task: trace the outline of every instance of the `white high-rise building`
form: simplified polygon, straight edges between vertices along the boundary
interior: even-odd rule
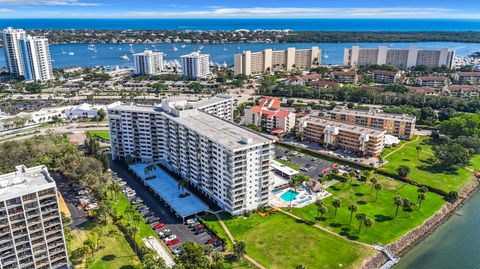
[[[252,210],[261,205],[267,205],[272,184],[270,166],[274,155],[273,146],[274,140],[262,135],[257,134],[247,129],[193,107],[186,102],[164,100],[160,106],[131,106],[121,105],[108,108],[112,155],[114,159],[129,157],[146,162],[163,162],[226,211],[234,215],[242,214],[247,210]]]
[[[24,75],[23,60],[22,53],[20,47],[20,40],[26,38],[26,32],[22,29],[15,29],[8,27],[2,31],[2,36],[6,57],[7,68],[11,74],[19,76]]]
[[[25,38],[20,40],[20,47],[22,52],[23,58],[24,72],[24,76],[26,80],[42,81],[46,81],[54,79],[53,69],[51,62],[49,47],[47,38],[39,36],[31,37],[33,36],[28,36]]]
[[[35,37],[27,36],[24,30],[20,29],[14,29],[10,27],[3,30],[2,35],[5,48],[7,66],[10,73],[19,76],[24,76],[25,80],[42,81],[46,81],[54,79],[48,42],[47,38],[39,36]]]
[[[193,79],[206,78],[210,74],[209,65],[209,54],[201,54],[198,52],[193,52],[189,54],[181,56],[181,60],[182,76],[188,79]]]
[[[405,69],[421,65],[424,65],[430,68],[445,66],[451,69],[455,52],[451,51],[446,48],[440,49],[423,50],[416,47],[404,48],[390,48],[383,46],[376,48],[361,48],[358,46],[354,46],[351,48],[345,48],[344,55],[344,65],[353,67],[357,66],[376,65],[381,65],[385,64],[394,66],[400,69]]]
[[[135,74],[154,75],[161,73],[164,70],[163,53],[159,52],[155,52],[150,50],[146,50],[143,52],[134,54],[135,70]]]
[[[55,182],[49,174],[45,166],[39,166],[27,168],[23,165],[18,165],[15,172],[0,175],[0,268],[5,269],[30,268],[48,268],[52,269],[63,268],[68,268],[68,257],[61,216],[58,203],[56,186]]]

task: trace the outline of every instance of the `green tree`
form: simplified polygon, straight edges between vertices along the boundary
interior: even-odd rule
[[[188,89],[193,92],[197,93],[201,92],[203,87],[202,86],[200,83],[195,81],[196,82],[192,82],[188,85]]]
[[[401,177],[407,177],[407,176],[410,172],[410,167],[409,167],[405,165],[399,165],[397,168],[397,174]]]
[[[352,181],[355,175],[355,172],[353,171],[349,171],[348,173],[349,189],[351,189]]]
[[[320,214],[320,220],[324,219],[323,218],[323,215],[327,213],[328,212],[328,208],[323,205],[319,207],[318,210]]]
[[[155,82],[152,86],[153,89],[157,92],[163,91],[167,89],[167,87],[164,83],[158,82],[156,84]]]
[[[246,243],[243,241],[238,241],[233,245],[235,257],[238,259],[242,259],[243,257],[246,253]]]
[[[473,153],[468,149],[467,149],[456,143],[452,143],[448,143],[442,144],[435,146],[435,155],[438,159],[440,161],[440,165],[446,168],[459,167],[463,167],[469,164],[470,159]]]
[[[302,264],[298,264],[300,265],[297,265],[295,269],[306,269],[306,266]]]
[[[334,213],[334,219],[336,216],[338,208],[340,208],[342,204],[342,201],[339,199],[334,199],[332,203],[333,207],[335,208]]]
[[[324,204],[322,200],[317,200],[316,202],[315,200],[315,205],[317,208],[317,215],[316,219],[319,219],[320,213],[320,208],[324,206]]]
[[[372,193],[375,186],[376,183],[377,185],[378,180],[375,178],[371,178],[370,181],[372,185],[371,187],[371,191]]]
[[[422,201],[426,200],[427,196],[427,194],[425,193],[418,193],[418,203],[419,209],[421,209]]]
[[[200,269],[209,268],[209,258],[205,255],[205,251],[203,247],[191,241],[186,241],[188,242],[183,243],[181,247],[182,254],[177,258],[177,262],[181,267],[183,269]]]
[[[454,202],[458,200],[459,196],[458,192],[454,191],[450,191],[447,195],[447,199],[448,201],[453,203]]]
[[[289,187],[293,189],[296,192],[303,182],[307,181],[309,178],[310,177],[300,174],[296,174],[290,179],[289,183]],[[291,195],[292,195],[289,207],[290,211],[291,210],[293,198],[294,193],[292,191]]]
[[[397,218],[398,212],[400,206],[404,206],[403,205],[404,200],[399,196],[395,196],[394,199],[394,203],[396,207],[395,216],[395,218]]]
[[[356,214],[355,218],[356,216],[356,218],[359,222],[359,227],[358,231],[360,232],[361,231],[361,227],[363,223],[363,222],[366,218],[366,214],[362,213],[357,213],[359,214]]]
[[[102,121],[106,118],[107,114],[105,110],[106,109],[100,108],[102,109],[98,110],[97,115],[97,119],[98,121]]]
[[[377,201],[379,192],[383,189],[383,185],[379,183],[376,183],[374,187],[376,191],[375,202]]]
[[[422,146],[418,145],[419,146],[416,146],[417,155],[417,159],[420,160],[420,153],[422,150]]]
[[[374,224],[373,220],[372,220],[368,218],[364,220],[364,224],[365,228],[364,235],[366,235],[367,229],[371,228],[371,226],[372,228]]]
[[[351,212],[350,217],[350,226],[352,223],[353,213],[357,211],[358,209],[356,205],[352,204],[348,206],[348,210]]]

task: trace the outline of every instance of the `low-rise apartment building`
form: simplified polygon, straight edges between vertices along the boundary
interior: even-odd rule
[[[230,214],[237,215],[267,204],[271,188],[270,163],[273,158],[273,140],[230,122],[197,109],[185,102],[175,102],[164,100],[160,106],[119,105],[108,109],[112,159],[131,158],[145,162],[162,162]]]
[[[285,110],[280,109],[280,100],[276,98],[272,97],[266,97],[259,102],[259,105],[245,110],[245,125],[253,124],[271,133],[276,134],[283,134],[287,133],[295,127],[295,123],[296,117],[295,113]]]
[[[380,155],[384,148],[384,143],[386,131],[346,123],[318,117],[308,117],[301,120],[299,124],[299,133],[302,138],[310,141],[318,143],[327,148],[336,149],[338,148],[350,151],[366,156],[376,156]]]
[[[331,78],[336,81],[340,83],[349,84],[347,83],[352,83],[354,84],[358,82],[358,76],[356,72],[354,71],[336,71],[331,73]]]
[[[442,92],[453,96],[468,98],[476,97],[480,95],[480,88],[476,86],[470,85],[447,85],[442,88]]]
[[[453,75],[453,77],[455,82],[459,84],[472,84],[472,85],[476,84],[480,84],[480,72],[459,72]]]
[[[342,107],[337,107],[331,111],[330,110],[331,119],[352,124],[378,129],[385,130],[387,134],[395,136],[401,139],[411,139],[414,133],[415,127],[416,117],[407,115],[386,113],[375,110],[366,111],[349,109]]]
[[[242,53],[234,55],[234,74],[237,75],[241,74],[250,75],[274,72],[275,71],[290,71],[296,69],[303,70],[320,65],[321,61],[321,49],[317,47],[313,47],[310,49],[297,49],[292,47],[285,50],[276,51],[271,49],[266,49],[261,52],[257,52],[245,51]]]
[[[424,76],[416,78],[415,83],[416,81],[416,85],[424,87],[431,87],[438,88],[442,87],[451,83],[451,81],[448,77],[438,76]]]
[[[430,87],[410,87],[409,89],[409,93],[416,94],[422,94],[428,96],[430,96],[437,95],[437,91],[434,89]]]
[[[68,268],[67,250],[57,196],[56,184],[49,174],[45,165],[27,168],[23,165],[18,165],[15,172],[0,175],[0,268],[5,269],[30,268]]]
[[[396,83],[398,78],[400,77],[400,73],[399,72],[380,70],[374,70],[373,73],[373,79],[375,83],[382,84],[392,84]]]

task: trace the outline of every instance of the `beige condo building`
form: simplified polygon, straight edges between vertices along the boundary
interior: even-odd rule
[[[265,49],[264,51],[258,52],[245,51],[242,53],[234,55],[234,74],[237,75],[241,74],[248,75],[265,73],[269,73],[275,71],[290,71],[294,69],[304,70],[321,64],[321,49],[315,46],[310,49],[297,49],[292,47],[285,50],[279,50]]]

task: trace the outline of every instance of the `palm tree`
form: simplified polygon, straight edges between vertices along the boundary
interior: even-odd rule
[[[338,208],[340,208],[342,204],[342,201],[338,199],[334,199],[332,203],[332,204],[335,209],[334,214],[334,219],[336,216]]]
[[[421,150],[422,152],[422,146],[418,145],[419,146],[415,146],[417,147],[415,148],[417,152],[417,158],[419,161],[420,155],[419,157]]]
[[[233,247],[234,248],[234,252],[235,256],[239,259],[243,258],[243,257],[246,253],[246,243],[243,241],[239,241],[235,243]]]
[[[365,229],[364,234],[365,235],[367,231],[367,229],[373,227],[374,223],[373,220],[367,218],[367,219],[364,220]]]
[[[136,226],[142,222],[143,220],[143,218],[138,214],[133,214],[131,220],[133,224],[134,222],[135,226]]]
[[[320,218],[319,217],[320,211],[320,207],[324,206],[324,204],[322,200],[317,200],[315,203],[316,208],[317,206],[317,215],[316,219]]]
[[[354,171],[350,171],[348,174],[349,182],[349,189],[351,188],[353,177],[355,176],[355,172]]]
[[[424,186],[420,187],[417,191],[421,193],[427,193],[428,191],[428,187]]]
[[[353,213],[357,211],[358,209],[356,205],[352,204],[348,206],[348,210],[351,212],[350,219],[350,224],[351,226],[353,215]]]
[[[151,173],[155,171],[156,169],[156,164],[150,164],[144,167],[144,173],[148,178],[151,174]]]
[[[133,242],[135,253],[137,253],[137,249],[136,236],[139,231],[139,228],[136,226],[132,226],[127,229],[127,232],[131,238]]]
[[[427,196],[426,193],[419,193],[418,195],[418,199],[419,209],[421,209],[421,207],[422,201],[426,200]]]
[[[115,183],[111,183],[113,184],[110,184],[109,188],[111,192],[114,199],[115,200],[117,199],[117,195],[122,189],[123,188],[119,185]]]
[[[399,196],[395,196],[394,201],[395,206],[396,204],[395,218],[397,218],[398,212],[400,206],[404,206],[403,205],[404,200]]]
[[[295,269],[306,269],[306,266],[302,264],[298,265],[297,265]]]
[[[375,184],[379,181],[375,178],[371,178],[370,181],[372,184],[371,191],[372,193],[375,185]]]
[[[127,218],[130,219],[134,216],[132,215],[135,215],[136,211],[134,206],[130,205],[125,209],[125,215],[127,215]]]
[[[184,193],[184,191],[188,184],[186,180],[182,177],[178,180],[178,187],[181,192],[182,192],[183,195]]]
[[[377,183],[377,185],[376,183],[374,187],[376,191],[376,193],[375,202],[376,202],[378,197],[379,191],[383,189],[383,185],[379,183]]]
[[[328,212],[328,208],[323,205],[318,208],[318,209],[320,213],[320,220],[322,219],[324,214],[326,214]]]
[[[363,222],[366,218],[366,214],[362,213],[358,213],[357,215],[356,213],[356,218],[359,222],[359,231],[358,229],[359,233],[361,231],[361,227],[363,223]]]
[[[306,178],[302,175],[298,174],[296,175],[294,175],[290,180],[288,184],[290,188],[292,188],[296,193],[299,187]],[[289,211],[290,209],[291,211],[292,203],[293,199],[290,199]],[[292,191],[291,196],[295,195],[294,194]],[[292,198],[294,197],[289,197]]]

